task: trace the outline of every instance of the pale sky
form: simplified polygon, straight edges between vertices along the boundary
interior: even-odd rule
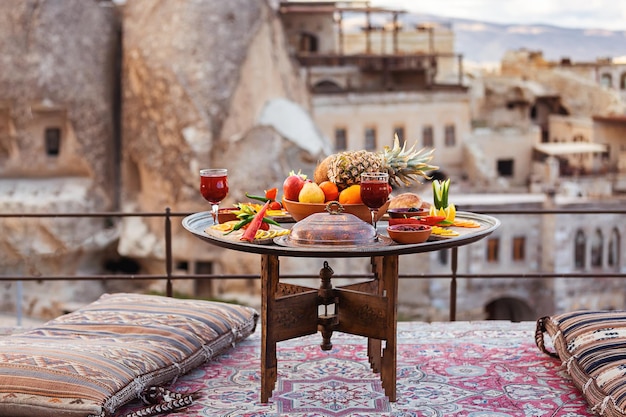
[[[434,14],[446,17],[466,18],[496,23],[513,24],[536,24],[541,23],[570,28],[605,29],[611,30],[626,31],[626,0],[371,0],[371,5],[401,9],[418,13]]]

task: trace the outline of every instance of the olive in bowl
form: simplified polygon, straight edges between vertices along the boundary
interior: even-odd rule
[[[424,216],[428,215],[428,210],[423,208],[391,208],[387,210],[388,217],[393,218],[407,218],[420,216]]]
[[[386,227],[389,237],[397,243],[404,244],[415,244],[425,242],[431,234],[431,226],[419,224],[399,224]]]

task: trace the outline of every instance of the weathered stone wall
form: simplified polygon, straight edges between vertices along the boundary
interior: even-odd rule
[[[114,9],[96,1],[30,0],[9,0],[0,2],[0,107],[7,108],[13,132],[5,140],[13,142],[12,150],[0,164],[0,176],[47,177],[66,174],[86,176],[93,181],[95,189],[105,193],[110,199],[97,209],[113,209],[113,192],[115,143],[113,139],[114,121],[115,66],[118,43],[118,25]],[[65,116],[64,137],[73,143],[66,154],[59,154],[59,158],[68,158],[58,163],[50,162],[43,151],[43,137],[30,130],[35,113],[49,110]],[[83,169],[71,171],[77,165]]]

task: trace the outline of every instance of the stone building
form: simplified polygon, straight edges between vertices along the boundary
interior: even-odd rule
[[[367,2],[356,2],[348,5],[332,2],[321,3],[293,2],[281,2],[280,14],[292,54],[299,62],[311,94],[311,111],[320,130],[330,139],[335,151],[363,149],[376,150],[392,145],[395,133],[409,145],[438,149],[437,164],[445,166],[447,171],[459,173],[463,157],[462,151],[464,140],[470,133],[470,104],[467,89],[462,83],[462,59],[453,49],[453,33],[448,26],[426,24],[409,27],[401,21],[404,11],[371,7]]]

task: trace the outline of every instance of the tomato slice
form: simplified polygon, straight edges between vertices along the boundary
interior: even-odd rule
[[[278,189],[276,188],[272,188],[268,190],[265,190],[265,196],[268,200],[275,201],[277,196]]]

